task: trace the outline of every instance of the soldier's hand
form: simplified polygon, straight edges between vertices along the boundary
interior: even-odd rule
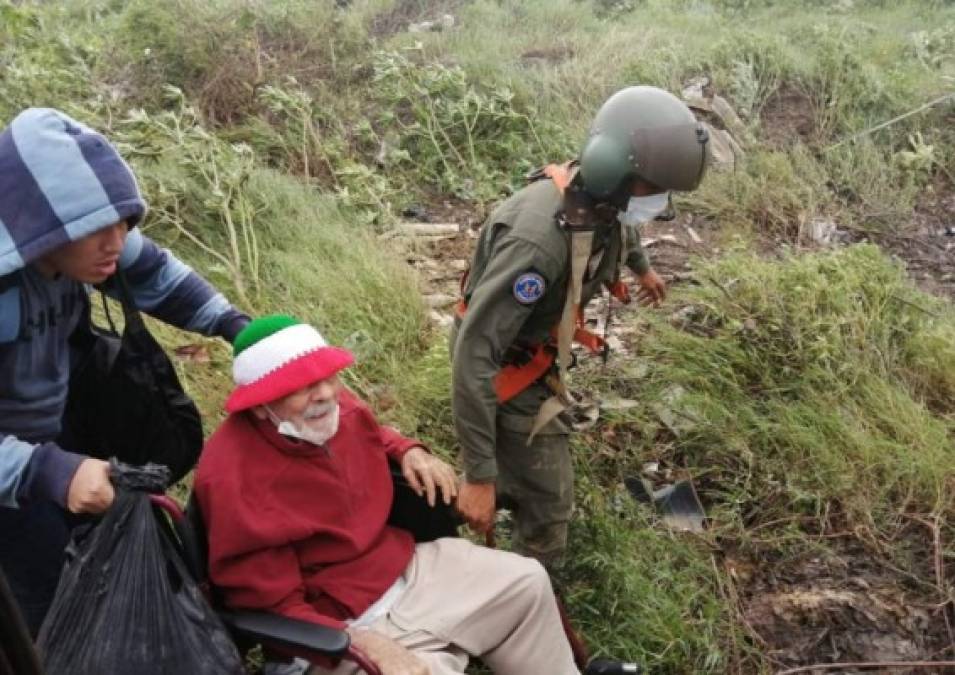
[[[472,483],[464,481],[460,487],[456,505],[458,511],[473,530],[479,533],[486,533],[494,522],[496,496],[494,483]]]
[[[74,513],[100,513],[106,510],[112,504],[115,494],[109,476],[110,466],[108,462],[96,459],[88,458],[81,462],[69,485],[67,495],[67,508]]]
[[[665,299],[667,292],[666,282],[652,269],[649,270],[637,278],[641,287],[637,295],[638,301],[642,306],[659,306],[660,302]]]
[[[352,644],[366,654],[371,661],[377,666],[383,675],[429,675],[430,669],[423,661],[404,647],[386,636],[375,631],[349,628],[347,631],[351,639]]]
[[[401,461],[402,473],[418,496],[426,495],[429,506],[435,506],[436,492],[440,490],[445,504],[450,504],[452,500],[457,494],[457,478],[453,469],[444,461],[428,452],[420,446],[416,446],[407,451]]]

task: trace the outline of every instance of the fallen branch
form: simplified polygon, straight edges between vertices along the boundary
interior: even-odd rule
[[[415,236],[443,236],[452,237],[457,235],[460,231],[459,225],[451,223],[399,223],[396,228],[400,234]]]
[[[828,152],[845,144],[853,141],[887,127],[946,101],[950,99],[955,99],[955,93],[949,93],[901,115],[851,136],[825,148],[824,152]]]

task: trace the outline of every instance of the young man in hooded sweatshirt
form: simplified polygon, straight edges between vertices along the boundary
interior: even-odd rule
[[[83,319],[89,299],[90,285],[102,283],[122,268],[136,307],[176,327],[231,340],[249,320],[195,272],[136,229],[147,209],[130,168],[103,136],[57,110],[33,108],[21,112],[0,135],[0,541],[0,564],[35,635],[53,597],[71,527],[71,514],[98,513],[108,508],[113,498],[108,463],[86,456],[98,449],[61,446],[62,423],[71,368],[69,337]]]

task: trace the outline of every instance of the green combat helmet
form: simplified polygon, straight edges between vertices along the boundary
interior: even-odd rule
[[[651,86],[632,86],[619,91],[610,97],[598,111],[580,156],[580,178],[587,193],[597,200],[625,203],[634,180],[639,178],[662,190],[691,191],[699,185],[705,172],[708,155],[708,133],[684,103],[667,91]]]

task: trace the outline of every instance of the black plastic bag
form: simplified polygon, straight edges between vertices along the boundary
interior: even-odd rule
[[[185,394],[169,358],[148,331],[141,316],[133,305],[125,277],[119,271],[112,280],[123,307],[126,328],[120,338],[107,312],[111,329],[98,328],[90,320],[88,303],[86,314],[71,338],[71,344],[79,357],[71,375],[68,398],[63,420],[65,446],[72,450],[103,459],[114,457],[129,464],[142,465],[153,462],[170,468],[172,482],[179,481],[195,464],[201,451],[203,440],[201,417],[193,401]]]
[[[70,543],[54,602],[41,629],[38,646],[47,675],[228,675],[244,673],[241,658],[227,631],[190,577],[149,500],[148,492],[161,492],[168,479],[168,469],[157,465],[134,467],[114,462],[110,474],[116,489],[116,500],[100,521]]]

